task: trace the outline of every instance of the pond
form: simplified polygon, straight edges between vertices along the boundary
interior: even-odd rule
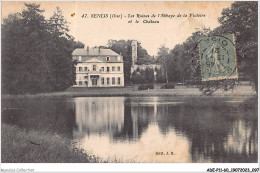
[[[34,97],[2,99],[2,122],[4,123],[16,125],[24,129],[33,129],[50,131],[59,135],[64,135],[70,139],[77,141],[77,146],[99,157],[112,161],[115,159],[122,162],[146,162],[195,163],[199,162],[203,163],[214,162],[212,163],[235,162],[257,162],[258,144],[257,99],[241,97],[203,97],[198,97],[91,97],[79,97],[75,98],[65,97]]]

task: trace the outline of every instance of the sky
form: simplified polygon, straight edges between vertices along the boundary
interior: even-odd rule
[[[70,33],[75,39],[77,41],[81,41],[87,46],[93,47],[96,46],[106,46],[109,39],[118,40],[122,39],[127,40],[138,40],[143,48],[147,50],[148,54],[157,56],[159,46],[164,45],[171,49],[177,44],[181,44],[194,32],[204,26],[208,28],[213,29],[219,26],[218,19],[221,15],[223,8],[227,8],[231,6],[232,1],[208,1],[192,2],[188,1],[168,2],[154,2],[156,1],[144,2],[139,1],[133,2],[108,1],[102,2],[98,1],[94,2],[72,1],[59,1],[55,2],[41,1],[42,2],[35,2],[41,4],[41,9],[45,9],[44,16],[48,19],[53,13],[58,5],[62,11],[65,18],[69,23]],[[20,12],[24,9],[24,2],[18,1],[10,2],[12,1],[2,2],[2,19],[8,16],[9,13]],[[143,20],[148,20],[159,21],[159,23],[143,23]],[[113,14],[116,16],[120,16],[120,18],[110,18]],[[166,16],[176,15],[173,17],[163,17],[162,13]],[[87,14],[87,18],[82,17],[84,13]],[[146,16],[138,18],[137,14]],[[106,13],[109,17],[105,18],[99,18],[102,17],[106,17]],[[157,17],[150,17],[154,14]],[[196,17],[197,14],[203,17]],[[188,17],[183,17],[184,13]],[[135,23],[136,19],[140,22]],[[176,17],[180,14],[182,17]],[[132,23],[128,22],[132,19]],[[95,18],[92,17],[94,14]]]

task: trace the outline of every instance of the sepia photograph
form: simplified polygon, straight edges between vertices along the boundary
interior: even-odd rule
[[[237,163],[241,163],[231,168],[224,165],[219,168],[209,165],[201,170],[207,172],[259,172],[258,159],[258,1],[105,1],[1,1],[1,154],[2,172],[34,172],[48,170],[28,166],[24,168],[13,165],[24,163],[76,163],[86,163],[86,168],[80,171],[88,171],[89,162],[99,165],[114,163],[131,163],[130,168],[136,164],[153,163],[171,163],[173,169],[175,164],[182,163],[183,170],[190,169],[185,164]]]

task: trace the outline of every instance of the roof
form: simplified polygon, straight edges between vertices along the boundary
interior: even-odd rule
[[[87,49],[82,48],[78,48],[74,50],[72,54],[72,55],[77,56],[116,56],[120,55],[110,49],[103,49],[101,48],[99,53],[99,48],[89,48],[89,52],[87,52]]]
[[[89,57],[83,56],[81,60],[81,62],[92,63],[97,62],[95,63],[102,62],[108,62],[112,63],[117,62],[123,62],[123,58],[121,57],[117,58],[119,57],[110,57],[109,61],[106,61],[106,57],[104,56],[105,57],[100,56],[102,57],[98,56],[100,57]],[[76,58],[77,60],[79,59],[77,58]]]

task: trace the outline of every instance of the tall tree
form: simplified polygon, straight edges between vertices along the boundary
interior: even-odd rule
[[[74,49],[78,47],[82,47],[81,43],[73,41],[72,37],[68,37],[67,33],[68,29],[65,25],[66,24],[60,10],[51,17],[52,20],[47,21],[43,15],[44,10],[41,10],[39,4],[31,3],[25,3],[25,9],[20,13],[10,15],[5,19],[3,20],[2,29],[2,56],[2,93],[19,94],[30,93],[47,92],[61,90],[67,88],[73,84],[75,76],[73,68],[73,63],[71,58],[71,54]]]
[[[233,33],[236,39],[235,41],[237,56],[239,73],[242,74],[251,81],[256,91],[258,87],[258,2],[250,1],[246,2],[234,2],[231,6],[231,8],[224,9],[222,12],[222,16],[219,19],[221,26],[215,30],[215,33],[221,34],[224,33]]]
[[[69,30],[68,23],[65,19],[59,7],[57,7],[56,10],[53,15],[48,22],[49,24],[49,29],[53,37],[51,40],[51,43],[49,48],[48,57],[50,57],[50,64],[52,67],[52,71],[50,77],[50,81],[52,82],[52,86],[54,86],[54,90],[61,90],[65,89],[74,84],[75,78],[74,65],[72,61],[71,54],[73,50],[75,44],[73,40],[74,38],[68,34]]]
[[[45,89],[47,81],[45,74],[48,68],[46,61],[46,57],[44,53],[46,53],[45,44],[49,37],[47,30],[48,26],[45,19],[43,15],[42,16],[43,10],[39,9],[40,5],[34,4],[29,4],[25,3],[26,9],[22,11],[22,13],[16,16],[20,17],[13,18],[7,22],[2,24],[3,33],[2,42],[6,44],[2,47],[3,54],[2,52],[3,59],[8,59],[9,63],[1,65],[13,69],[9,71],[3,71],[3,81],[8,83],[2,84],[5,86],[4,90],[10,90],[15,93],[21,93],[41,91]],[[5,76],[7,72],[11,77]],[[11,84],[10,89],[8,84]]]
[[[169,48],[166,48],[165,45],[161,45],[161,46],[158,50],[157,56],[158,54],[157,62],[163,66],[163,69],[165,69],[166,81],[168,84],[168,75],[167,64],[167,60],[169,56]]]
[[[20,13],[17,13],[13,14],[9,14],[7,18],[3,19],[2,30],[2,45],[1,43],[2,49],[2,55],[1,53],[2,61],[2,83],[1,81],[2,87],[2,92],[5,93],[18,93],[21,87],[24,87],[20,85],[20,80],[16,79],[19,74],[22,74],[22,68],[25,68],[22,64],[20,54],[24,54],[25,50],[23,48],[24,46],[23,42],[24,42],[25,37],[20,37],[18,36],[24,34],[21,29],[22,24],[21,15]],[[19,51],[13,51],[15,50],[21,50]]]
[[[50,18],[48,22],[50,26],[50,31],[56,35],[60,37],[62,36],[70,40],[74,39],[73,38],[72,36],[68,34],[69,30],[68,23],[66,19],[65,19],[61,10],[59,7],[56,7],[56,11],[54,11],[54,13]]]
[[[231,33],[235,35],[235,42],[236,54],[238,66],[238,72],[239,80],[249,80],[252,85],[257,92],[258,90],[258,39],[258,27],[257,23],[258,19],[258,3],[250,1],[246,2],[236,2],[232,3],[230,8],[223,9],[222,15],[218,20],[221,25],[208,34],[211,35],[220,35],[224,34]],[[211,94],[213,92],[218,89],[222,89],[226,90],[233,89],[237,84],[235,79],[231,79],[229,80],[223,80],[203,82],[201,87],[201,91]]]

